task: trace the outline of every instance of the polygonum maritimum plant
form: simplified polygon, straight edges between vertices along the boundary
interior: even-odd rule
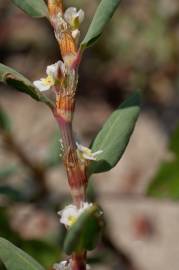
[[[62,210],[58,212],[60,218],[60,222],[66,226],[67,234],[64,243],[64,250],[69,256],[66,260],[59,263],[54,264],[54,269],[59,270],[84,270],[89,268],[86,263],[87,255],[87,251],[95,248],[103,226],[103,213],[97,205],[86,201],[86,192],[88,185],[90,176],[95,173],[102,172],[112,169],[120,159],[127,145],[135,125],[140,109],[140,95],[136,92],[130,97],[111,115],[97,135],[89,149],[76,141],[73,133],[72,126],[78,80],[78,70],[84,51],[96,41],[100,37],[105,26],[115,11],[119,4],[120,0],[102,0],[97,9],[88,31],[82,42],[80,44],[80,26],[85,18],[85,12],[81,9],[74,7],[65,7],[62,0],[48,0],[47,7],[43,0],[11,0],[18,6],[30,15],[34,17],[46,17],[51,23],[61,53],[62,59],[47,67],[46,72],[46,76],[32,83],[22,75],[10,68],[2,64],[0,66],[0,80],[29,95],[36,100],[45,103],[50,109],[59,126],[62,138],[63,154],[64,163],[66,170],[72,198],[72,204],[67,206]],[[29,256],[11,244],[6,239],[0,239],[0,258],[4,263],[8,270],[18,269],[42,269],[42,267]],[[53,91],[55,98],[55,103],[47,97],[44,91]],[[7,258],[8,250],[14,255]],[[27,268],[28,261],[32,267]],[[14,267],[14,261],[19,268]]]

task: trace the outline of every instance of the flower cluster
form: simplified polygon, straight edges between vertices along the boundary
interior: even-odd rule
[[[73,38],[76,44],[78,43],[80,35],[80,29],[79,31],[80,25],[83,22],[85,15],[84,11],[82,9],[78,10],[77,9],[76,7],[70,7],[65,10],[64,14],[63,15],[61,11],[56,15],[55,20],[55,35],[58,41],[59,40],[60,40],[63,34],[68,32]]]
[[[80,31],[79,29],[80,25],[84,19],[84,11],[80,9],[81,10],[78,10],[74,7],[69,7],[64,13],[64,15],[60,13],[57,16],[57,22],[59,34],[65,31],[69,28],[71,32],[71,34],[77,44],[80,35]],[[34,83],[35,87],[39,89],[41,91],[46,91],[52,89],[50,88],[56,85],[60,85],[62,81],[67,73],[67,69],[68,63],[66,62],[58,61],[58,62],[49,66],[47,66],[46,72],[47,76],[46,78],[42,78],[39,80],[34,81]]]
[[[88,148],[77,143],[76,142],[77,147],[77,151],[78,157],[82,163],[84,163],[89,160],[89,161],[92,160],[97,160],[97,155],[101,154],[103,151],[104,150],[99,150],[93,153],[91,149]]]
[[[93,203],[83,202],[80,208],[77,208],[75,205],[71,204],[67,206],[61,211],[60,211],[57,213],[61,216],[60,221],[63,224],[68,227],[69,227],[75,223],[80,215],[86,210],[93,206]]]
[[[47,66],[46,72],[47,76],[46,78],[42,78],[39,80],[34,81],[33,84],[41,91],[46,91],[51,89],[51,87],[52,87],[61,83],[61,82],[64,78],[66,73],[66,69],[65,64],[61,61],[59,61],[54,64]]]
[[[80,37],[80,32],[79,28],[81,23],[83,22],[84,18],[85,15],[83,10],[81,8],[78,12],[76,7],[70,7],[65,11],[64,16],[65,21],[69,24],[69,25],[72,32],[72,36],[78,43],[79,35]]]

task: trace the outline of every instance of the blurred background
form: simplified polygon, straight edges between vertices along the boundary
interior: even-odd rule
[[[95,196],[105,212],[106,220],[106,231],[101,242],[95,251],[89,254],[89,262],[94,270],[179,270],[179,236],[178,232],[179,216],[179,129],[178,125],[179,111],[179,0],[124,0],[104,32],[103,36],[95,46],[86,51],[80,70],[80,78],[74,126],[76,135],[83,145],[88,145],[109,115],[127,97],[136,89],[141,89],[143,96],[142,112],[124,156],[115,168],[110,172],[93,176],[89,195],[92,200]],[[52,269],[53,263],[63,258],[62,248],[64,235],[64,229],[60,227],[56,212],[70,201],[63,163],[59,160],[60,146],[57,126],[48,108],[25,95],[1,84],[0,89],[0,234],[36,258],[48,270]],[[34,20],[12,5],[11,0],[0,0],[0,62],[16,69],[33,81],[44,76],[47,65],[55,62],[61,57],[51,27],[45,19]],[[84,9],[86,14],[86,19],[82,27],[83,36],[100,1],[75,0],[71,1],[66,0],[66,5],[74,5]]]

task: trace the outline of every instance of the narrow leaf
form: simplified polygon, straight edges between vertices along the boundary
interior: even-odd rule
[[[34,99],[37,101],[43,102],[51,108],[54,106],[52,101],[47,97],[40,92],[30,81],[21,74],[16,71],[13,69],[5,65],[1,64],[0,65],[0,82],[2,82],[6,83],[11,86],[17,89],[18,91],[23,92],[29,95]]]
[[[86,210],[78,219],[75,224],[71,226],[66,236],[64,244],[64,251],[68,254],[70,254],[75,251],[78,252],[86,250],[92,250],[96,245],[99,239],[103,225],[104,224],[100,209],[96,206],[92,206],[92,207]]]
[[[44,268],[30,256],[26,253],[5,239],[4,238],[0,238],[0,259],[8,270],[44,270]]]
[[[11,0],[14,4],[25,12],[29,15],[36,18],[41,17],[47,17],[48,19],[48,11],[47,6],[44,1],[45,0]]]
[[[60,248],[58,244],[58,238],[57,234],[55,237],[57,238],[53,239],[53,235],[50,236],[49,239],[42,239],[24,240],[20,239],[22,248],[36,260],[46,268],[44,269],[53,270],[52,267],[53,263],[59,261],[59,257],[61,257],[61,252]]]
[[[90,46],[100,37],[102,33],[104,28],[113,15],[121,0],[101,0],[94,17],[89,28],[87,33],[84,39],[81,44],[81,48],[85,48]]]
[[[135,126],[135,124],[139,115],[140,109],[140,94],[137,92],[130,97],[114,112],[112,114],[106,122],[103,127],[99,132],[93,142],[91,147],[93,152],[100,150],[104,151],[98,156],[98,160],[91,163],[88,169],[88,174],[90,175],[93,173],[98,173],[110,170],[115,166],[122,156],[129,141],[131,135]]]

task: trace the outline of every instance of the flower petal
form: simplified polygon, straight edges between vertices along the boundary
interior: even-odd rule
[[[69,223],[69,219],[72,217],[77,218],[78,216],[78,210],[76,206],[71,204],[71,205],[66,206],[63,210],[58,212],[59,215],[61,215],[60,222],[65,225],[67,226],[71,225]]]
[[[37,80],[32,83],[36,86],[35,87],[39,89],[39,91],[42,91],[40,92],[45,91],[46,91],[50,89],[50,85],[44,84],[42,80]]]
[[[90,160],[96,160],[96,156],[102,153],[103,151],[104,150],[99,150],[93,153],[92,150],[86,147],[81,145],[76,142],[77,148],[79,154],[80,160],[81,158],[85,160],[85,159]]]
[[[73,20],[75,17],[77,13],[77,8],[75,7],[70,7],[67,9],[66,10],[64,14],[64,18],[66,21],[67,22],[71,25],[73,21]]]
[[[60,222],[66,226],[68,226],[68,227],[75,223],[77,219],[85,210],[89,208],[93,205],[92,203],[84,202],[83,202],[80,207],[79,209],[74,205],[73,204],[66,206],[63,210],[58,212],[59,215],[61,215]]]
[[[104,152],[102,151],[104,150],[99,150],[95,152],[94,151],[93,156],[94,156],[98,155]]]
[[[58,75],[58,70],[59,68],[62,72],[63,74],[64,72],[64,64],[63,62],[59,60],[59,61],[54,64],[47,66],[46,72],[48,76],[49,75],[51,76],[55,79],[56,79]]]
[[[78,41],[80,36],[80,32],[77,28],[76,30],[73,30],[72,33],[72,37],[77,41]]]
[[[85,16],[85,12],[81,9],[77,12],[78,19],[80,24],[83,22]]]
[[[76,145],[79,151],[83,152],[85,148],[85,147],[80,144],[77,142],[76,141]]]
[[[83,153],[83,157],[88,160],[96,160],[96,158],[92,155],[93,154],[89,155],[85,153]]]
[[[70,24],[70,26],[74,29],[78,29],[80,25],[84,19],[85,15],[84,11],[81,8],[78,12],[76,8],[77,7],[70,7],[65,11],[64,16],[64,20],[65,18],[66,22]]]

